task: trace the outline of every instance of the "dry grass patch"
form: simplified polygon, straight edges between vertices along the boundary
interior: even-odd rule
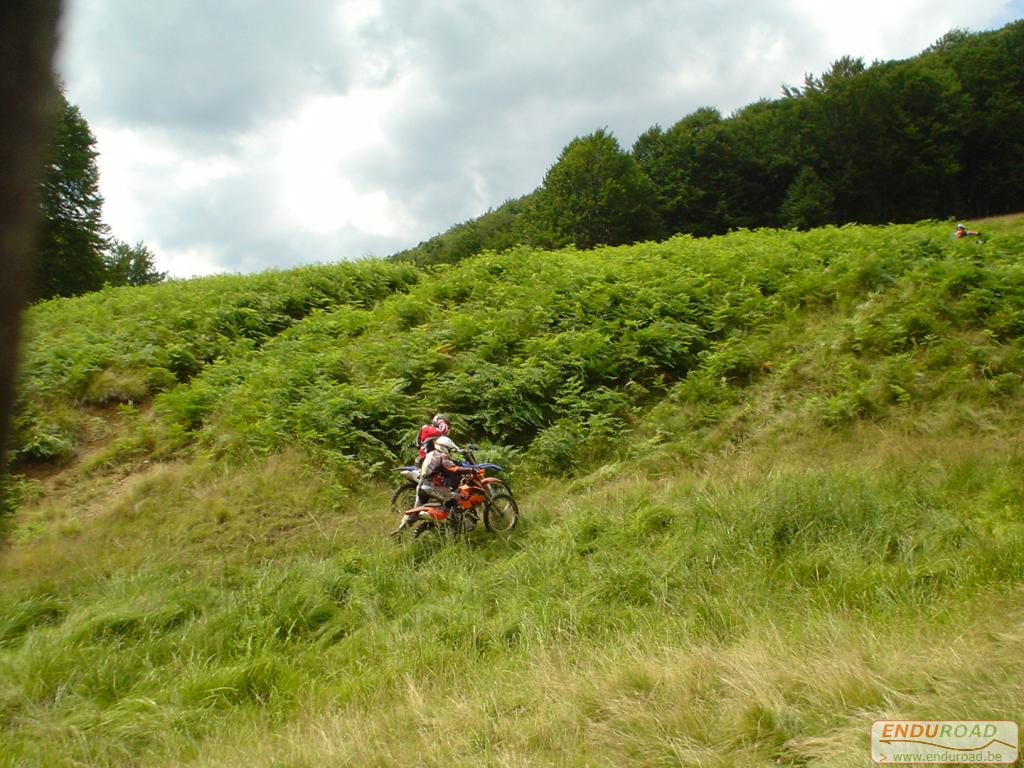
[[[190,766],[216,766],[501,766],[615,767],[626,766],[862,766],[868,759],[868,729],[878,718],[1020,718],[1024,704],[1024,668],[1024,613],[1018,592],[985,598],[976,606],[992,619],[986,627],[974,626],[951,642],[941,623],[910,627],[894,622],[873,628],[855,619],[826,615],[811,617],[801,627],[768,623],[731,643],[635,642],[586,648],[556,647],[532,660],[517,659],[469,669],[463,678],[412,676],[388,699],[334,708],[317,697],[286,728],[276,730],[254,723],[226,743],[210,745]]]

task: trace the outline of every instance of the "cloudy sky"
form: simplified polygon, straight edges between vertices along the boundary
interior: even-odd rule
[[[66,0],[58,65],[70,101],[78,105],[97,138],[105,219],[122,241],[143,241],[156,253],[159,267],[178,277],[223,271],[245,272],[395,253],[536,188],[569,140],[606,126],[626,148],[651,125],[669,126],[701,106],[715,106],[725,114],[758,99],[779,97],[782,82],[796,84],[846,53],[870,61],[913,57],[952,28],[987,31],[1024,16],[1024,0],[516,0]]]

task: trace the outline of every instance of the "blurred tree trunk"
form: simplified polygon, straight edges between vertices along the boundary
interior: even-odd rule
[[[6,463],[6,448],[13,400],[21,315],[30,292],[32,266],[30,262],[38,208],[35,186],[42,168],[42,150],[51,120],[49,112],[54,91],[52,65],[60,7],[60,0],[8,0],[0,5],[0,435],[0,468]]]

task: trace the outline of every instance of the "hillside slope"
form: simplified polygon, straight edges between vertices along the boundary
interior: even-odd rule
[[[589,252],[485,254],[445,272],[402,281],[402,294],[360,304],[337,302],[209,359],[186,377],[101,405],[48,384],[47,337],[100,331],[60,319],[62,306],[43,307],[34,319],[33,387],[78,416],[64,436],[75,445],[61,465],[26,464],[0,557],[0,754],[8,765],[282,766],[343,765],[864,765],[869,723],[881,717],[1023,719],[1024,454],[1020,448],[1024,361],[1024,223],[1014,219],[985,223],[986,243],[953,241],[949,224],[750,233]],[[513,470],[527,524],[508,539],[475,533],[466,544],[389,544],[386,484],[367,476],[402,457],[410,428],[436,406],[453,411],[458,436],[478,439]],[[151,364],[127,333],[114,342],[119,377]],[[182,297],[196,296],[202,281],[178,284]],[[98,362],[85,381],[110,380]],[[190,302],[197,320],[216,303]]]

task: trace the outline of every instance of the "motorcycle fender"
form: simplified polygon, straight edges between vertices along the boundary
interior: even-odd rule
[[[442,508],[434,506],[422,506],[410,509],[406,514],[414,514],[420,519],[425,520],[444,521],[448,519],[449,515],[448,511]]]

